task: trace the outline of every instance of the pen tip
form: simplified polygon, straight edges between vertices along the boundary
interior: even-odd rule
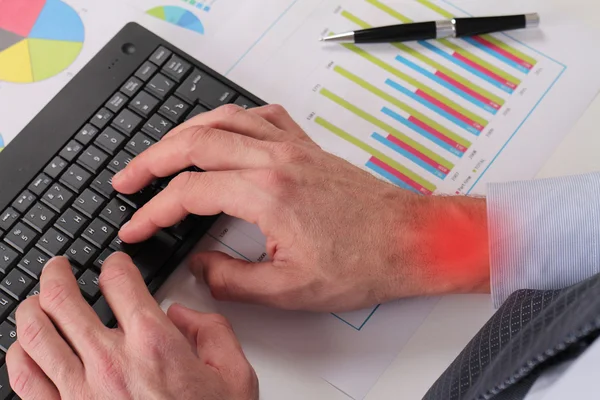
[[[321,37],[318,39],[320,42],[324,41],[324,39],[325,38]]]

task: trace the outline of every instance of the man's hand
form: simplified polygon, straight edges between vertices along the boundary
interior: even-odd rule
[[[135,214],[130,222],[121,229],[120,236],[126,243],[146,240],[160,228],[174,225],[188,214],[211,215],[223,212],[258,225],[266,236],[270,261],[252,264],[215,252],[196,255],[192,262],[195,273],[205,279],[216,298],[259,303],[282,308],[322,311],[342,311],[360,308],[400,297],[430,294],[485,291],[488,285],[487,238],[484,201],[464,198],[426,198],[381,181],[341,159],[321,150],[279,105],[247,110],[233,106],[226,106],[194,118],[170,132],[164,139],[134,159],[112,182],[117,191],[129,194],[136,192],[157,178],[170,176],[194,165],[206,171],[202,173],[182,172],[171,182],[168,187]]]
[[[119,329],[109,329],[103,326],[91,307],[83,299],[68,262],[64,257],[51,260],[42,273],[40,295],[28,298],[19,307],[16,314],[18,340],[10,347],[6,357],[11,386],[23,400],[112,400],[149,399],[258,400],[258,384],[253,370],[247,361],[228,322],[221,316],[202,314],[174,304],[165,315],[147,290],[142,277],[127,255],[116,253],[105,262],[100,278],[100,286],[119,323]]]

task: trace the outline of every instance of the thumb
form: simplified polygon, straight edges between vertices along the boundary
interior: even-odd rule
[[[191,259],[190,266],[193,273],[198,279],[202,278],[209,287],[213,296],[219,300],[239,301],[286,308],[281,302],[286,300],[282,296],[289,285],[287,277],[270,262],[254,263],[234,258],[222,252],[206,252],[197,254]]]

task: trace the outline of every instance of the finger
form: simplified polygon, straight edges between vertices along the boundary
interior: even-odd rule
[[[69,380],[81,380],[83,376],[83,365],[72,349],[58,332],[56,328],[41,307],[39,296],[32,296],[23,301],[18,308],[16,314],[18,342],[20,346],[52,381],[58,387],[68,384]]]
[[[270,105],[249,109],[250,112],[259,116],[281,130],[292,134],[295,136],[308,141],[313,142],[312,140],[298,124],[294,120],[289,114],[284,107],[274,104]]]
[[[98,317],[89,304],[84,299],[69,262],[65,257],[55,257],[44,267],[40,280],[40,290],[39,301],[42,309],[48,316],[84,362],[94,356],[89,350],[99,348],[102,335],[106,334],[107,330],[102,324]],[[86,284],[93,284],[91,281]]]
[[[284,276],[270,262],[252,263],[234,258],[224,253],[218,252],[205,252],[194,255],[190,260],[190,266],[195,276],[204,280],[209,287],[213,296],[220,300],[237,301],[261,304],[281,308],[288,308],[281,295],[288,286]]]
[[[192,166],[196,166],[208,171],[260,168],[267,168],[275,163],[275,153],[267,148],[267,144],[258,140],[226,131],[203,126],[197,126],[185,130],[176,136],[161,141],[133,159],[126,168],[112,178],[112,182],[115,189],[120,192],[130,194],[138,191],[145,187],[157,178],[170,176]]]
[[[135,213],[131,220],[120,230],[119,237],[127,243],[132,243],[146,240],[163,227],[171,226],[184,219],[188,214],[205,215],[215,215],[223,212],[253,223],[257,221],[260,214],[267,206],[267,197],[264,192],[257,190],[247,177],[250,171],[223,171],[198,173],[185,172],[179,175],[161,192]]]
[[[275,126],[257,114],[235,105],[230,104],[218,108],[212,111],[201,114],[187,121],[182,125],[169,132],[165,137],[171,137],[179,134],[189,127],[202,125],[214,128],[228,131],[260,140],[269,141],[284,141],[290,139],[290,135]]]
[[[46,375],[25,351],[17,340],[9,349],[6,355],[6,363],[11,387],[15,393],[23,399],[32,400],[60,400],[60,396],[56,387],[49,379]]]
[[[149,292],[141,275],[138,269],[133,263],[130,257],[124,253],[116,252],[111,255],[103,264],[99,280],[101,290],[105,297],[107,302],[115,315],[121,329],[126,333],[132,330],[139,315],[151,315],[157,318],[166,320],[164,314],[157,303]]]

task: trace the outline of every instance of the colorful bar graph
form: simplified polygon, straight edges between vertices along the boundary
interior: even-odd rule
[[[460,157],[466,152],[467,148],[457,143],[452,141],[436,130],[422,121],[419,120],[413,116],[406,118],[386,107],[383,107],[381,111],[392,118],[408,127],[422,136],[430,140],[450,152]]]
[[[414,152],[411,148],[407,146],[392,135],[385,137],[376,132],[372,134],[372,138],[395,151],[431,173],[441,178],[445,178],[450,171],[446,168],[425,156]]]
[[[422,194],[431,195],[437,187],[433,184],[376,149],[320,117],[316,117],[314,122],[333,133],[339,137],[358,147],[372,156],[368,161],[378,167],[394,178],[393,182],[397,183],[398,179],[403,184],[398,186],[410,187],[415,191]]]
[[[467,42],[509,66],[510,66],[524,73],[528,73],[531,69],[523,65],[517,60],[513,57],[507,55],[503,50],[499,52],[499,48],[496,46],[484,41],[477,37],[473,37],[469,38],[462,38]]]
[[[497,108],[492,107],[487,99],[483,102],[479,99],[466,92],[460,87],[455,85],[453,80],[450,81],[442,78],[436,73],[432,73],[407,59],[401,56],[397,56],[396,60],[414,70],[420,73],[444,87],[458,95],[464,99],[493,114],[496,114]]]
[[[413,149],[417,153],[419,153],[433,160],[449,169],[453,168],[454,164],[444,158],[431,150],[412,139],[396,129],[363,110],[359,108],[333,93],[326,88],[322,88],[319,93],[337,104],[365,120],[381,129],[387,133],[392,135]]]
[[[497,39],[489,34],[481,35],[480,38],[484,39],[489,42],[499,47],[512,54],[518,58],[524,61],[530,65],[533,66],[537,64],[537,60],[530,56]]]
[[[419,3],[445,17],[446,18],[451,19],[455,17],[453,14],[444,9],[440,7],[428,0],[415,0]]]
[[[384,4],[377,0],[366,0],[367,2],[368,3],[376,7],[382,11],[395,18],[403,22],[403,23],[407,23],[414,22],[409,18],[407,17],[388,6]]]
[[[445,104],[430,96],[425,92],[418,90],[414,92],[408,89],[396,82],[390,79],[388,79],[384,82],[389,86],[397,90],[407,96],[416,101],[462,128],[475,135],[479,135],[479,134],[483,127],[475,122],[456,112]]]
[[[426,85],[406,74],[389,64],[353,44],[344,44],[343,46],[362,57],[411,85],[417,88],[419,91],[427,94],[429,98],[433,98],[442,103],[448,108],[452,109],[453,113],[459,114],[467,119],[475,122],[481,126],[486,126],[488,121],[474,113],[466,109],[450,99]]]
[[[429,118],[415,109],[361,78],[347,70],[339,66],[335,66],[334,71],[375,95],[379,97],[409,114],[414,121],[418,121],[417,125],[425,128],[432,136],[427,138],[440,145],[454,154],[461,156],[471,146],[471,142],[458,135],[447,128]],[[439,139],[439,141],[447,145],[442,145],[437,141],[433,140],[432,137]]]
[[[496,53],[501,56],[503,61],[507,60],[511,63],[514,63],[520,67],[525,68],[527,72],[533,68],[533,65],[520,58],[508,51],[484,39],[485,38],[475,36],[471,38],[470,42],[473,43],[475,42]]]
[[[396,173],[390,173],[390,166],[386,170],[373,162],[376,160],[380,162],[377,164],[381,164],[382,162],[374,157],[373,156],[365,165],[374,172],[386,178],[391,182],[404,189],[408,190],[417,194],[424,194],[412,186],[408,183],[406,178],[400,174],[402,179],[398,177],[398,171],[393,171]]]
[[[482,88],[423,54],[420,52],[402,43],[393,43],[392,45],[403,51],[427,65],[436,70],[435,75],[441,78],[451,85],[483,103],[491,106],[493,110],[499,110],[504,103],[503,99]],[[345,10],[340,14],[350,21],[365,29],[372,27],[371,25]],[[382,4],[376,0],[366,0],[371,4],[375,5],[379,8],[389,9],[389,7]],[[390,9],[394,13],[401,17],[401,15]]]
[[[461,54],[457,52],[450,54],[436,46],[426,41],[421,41],[420,44],[424,47],[460,67],[486,81],[496,87],[510,94],[512,94],[516,86],[511,82],[478,64],[466,58]]]

